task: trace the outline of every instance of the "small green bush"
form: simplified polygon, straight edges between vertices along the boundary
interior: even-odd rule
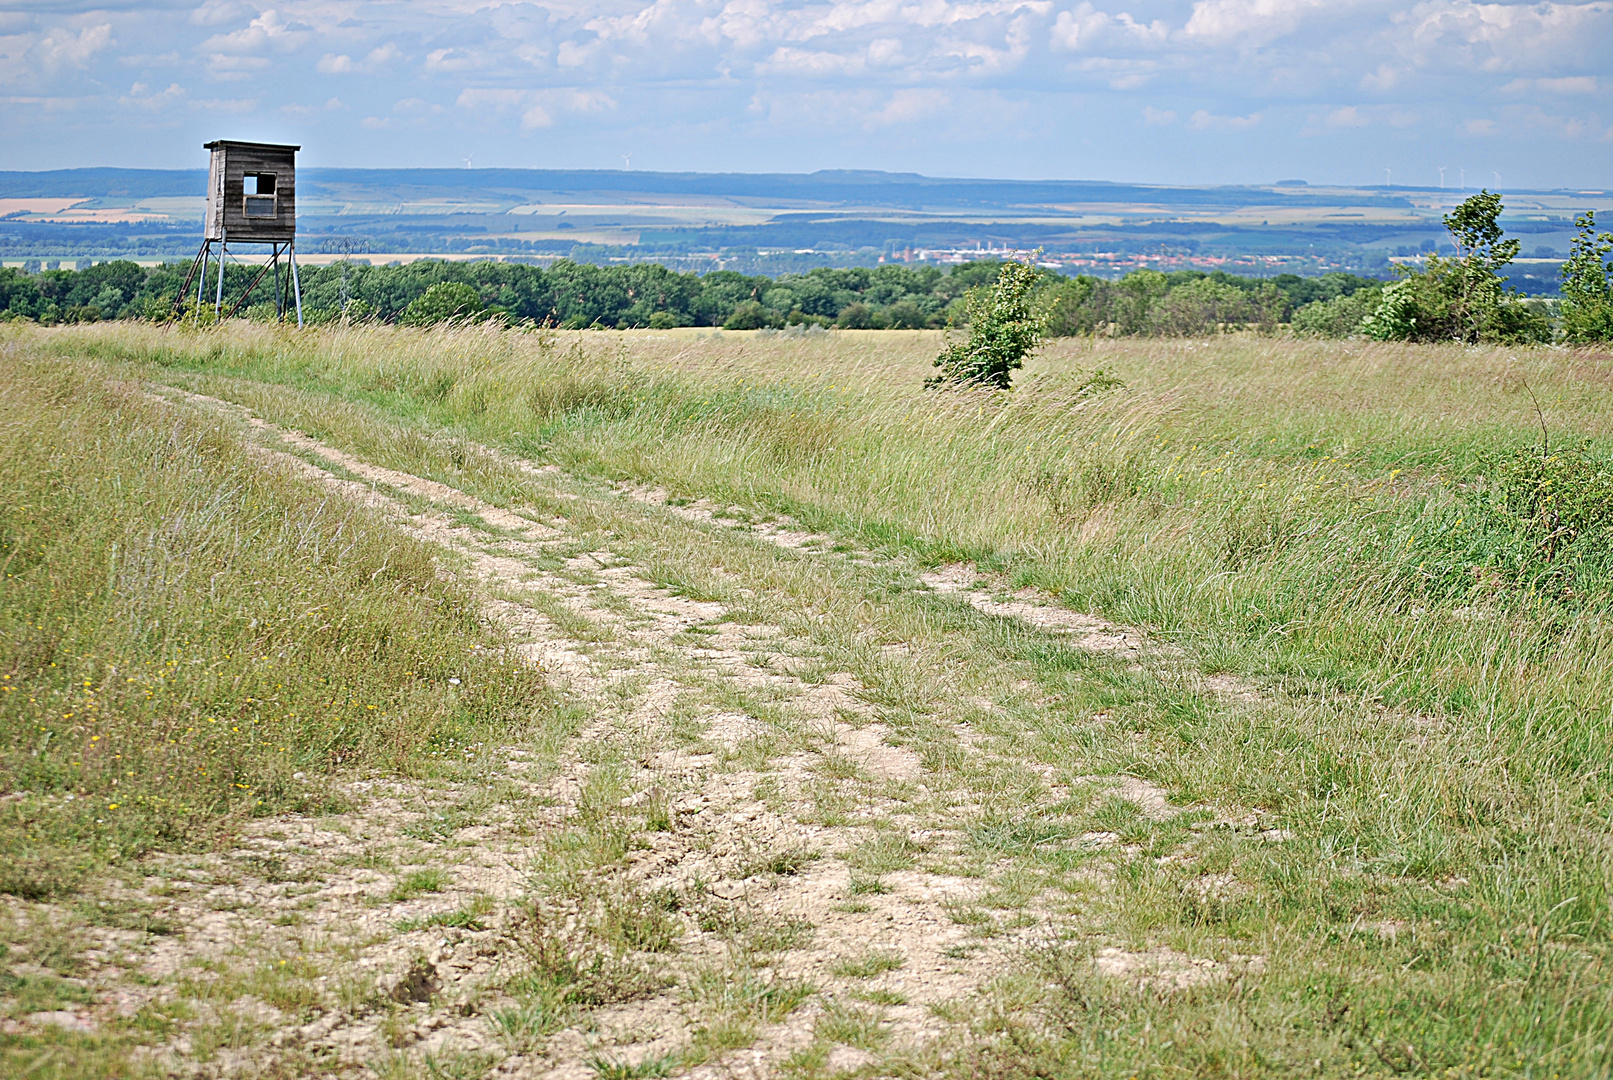
[[[1355,293],[1312,302],[1294,311],[1291,322],[1292,331],[1298,336],[1342,339],[1360,334],[1363,321],[1376,310],[1382,298],[1382,289],[1363,289]]]
[[[1578,233],[1571,243],[1571,255],[1562,267],[1562,329],[1564,338],[1572,343],[1613,341],[1613,263],[1607,260],[1613,250],[1613,233],[1597,232],[1593,211],[1575,219]]]
[[[1041,274],[1034,266],[1015,262],[1003,263],[996,280],[990,287],[971,290],[965,298],[969,327],[967,340],[949,344],[934,361],[941,373],[927,381],[926,386],[969,386],[1009,389],[1012,370],[1022,367],[1024,358],[1035,349],[1044,335],[1048,316],[1033,305],[1031,293]]]

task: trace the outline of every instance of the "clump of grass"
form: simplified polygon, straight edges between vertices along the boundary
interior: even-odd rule
[[[748,877],[760,874],[770,874],[778,876],[793,876],[798,874],[809,865],[821,857],[820,853],[808,849],[793,848],[774,852],[748,862],[740,870],[740,877]]]
[[[577,1009],[552,993],[532,993],[528,992],[519,1005],[493,1010],[488,1016],[489,1023],[497,1034],[519,1052],[530,1052],[541,1047],[544,1037],[564,1028],[572,1022]]]
[[[678,1055],[672,1054],[644,1058],[637,1062],[629,1062],[595,1054],[586,1059],[584,1063],[599,1080],[639,1080],[643,1078],[671,1077],[681,1062]]]
[[[913,841],[906,834],[890,830],[880,830],[852,850],[845,858],[849,866],[876,876],[911,868],[917,855],[925,851],[924,846]]]
[[[387,899],[392,902],[404,902],[424,893],[440,892],[450,884],[452,876],[440,868],[428,867],[410,872],[399,879],[387,895]]]
[[[889,1030],[883,1026],[881,1014],[876,1010],[859,1008],[837,1000],[826,1003],[823,1012],[814,1025],[813,1034],[818,1039],[833,1043],[839,1043],[866,1050],[876,1050],[888,1040]]]
[[[599,889],[575,889],[533,899],[515,929],[514,942],[525,960],[526,971],[508,986],[511,992],[570,1005],[595,1006],[634,1000],[665,986],[664,965],[649,962],[642,954],[673,952],[683,929],[665,895],[645,897],[622,883],[614,883],[602,896]]]
[[[901,968],[906,962],[906,957],[901,953],[894,950],[874,949],[854,958],[843,959],[835,964],[833,969],[835,974],[850,978],[867,979],[875,977],[883,973]]]
[[[748,968],[737,970],[719,967],[707,967],[699,970],[684,986],[685,996],[700,1022],[692,1038],[697,1056],[707,1056],[746,1045],[754,1040],[758,1024],[780,1022],[817,990],[811,984]]]
[[[483,918],[492,912],[495,906],[491,897],[478,896],[472,902],[454,910],[417,918],[402,920],[395,924],[398,930],[405,932],[423,928],[442,927],[478,931],[486,929]]]

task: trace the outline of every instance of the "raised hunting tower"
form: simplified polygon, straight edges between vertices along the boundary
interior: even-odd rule
[[[176,304],[183,305],[193,279],[197,279],[196,307],[200,308],[205,301],[209,261],[216,261],[218,268],[214,293],[214,314],[224,318],[238,311],[264,277],[273,271],[277,317],[283,319],[294,303],[299,328],[302,324],[299,283],[294,248],[296,228],[295,185],[295,155],[300,146],[218,139],[203,146],[211,152],[204,226],[204,238]],[[224,311],[225,272],[232,246],[270,245],[269,257],[228,311]],[[288,271],[283,285],[280,264],[283,256]]]

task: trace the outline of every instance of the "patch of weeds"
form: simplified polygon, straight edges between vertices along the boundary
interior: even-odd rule
[[[891,893],[891,888],[876,877],[866,877],[854,874],[850,878],[847,891],[849,896],[878,895]]]
[[[748,862],[740,868],[740,877],[748,877],[764,874],[770,874],[778,876],[793,876],[798,874],[807,866],[821,857],[818,852],[805,849],[789,849],[770,854],[762,858]]]
[[[908,869],[913,866],[915,856],[926,851],[925,847],[913,841],[905,834],[887,830],[882,830],[860,844],[847,855],[846,860],[853,868],[877,875]]]
[[[407,836],[429,843],[440,843],[451,838],[456,831],[476,823],[477,812],[475,808],[466,806],[456,806],[441,810],[428,810],[415,820],[405,825],[402,831]]]
[[[809,792],[813,805],[810,817],[802,816],[803,823],[815,823],[828,828],[840,827],[849,823],[856,801],[843,789],[839,782],[820,780],[810,785]]]
[[[496,1056],[483,1053],[455,1053],[450,1056],[442,1057],[428,1053],[423,1058],[425,1075],[433,1080],[480,1080],[498,1060]]]
[[[495,1010],[489,1014],[488,1020],[494,1031],[517,1052],[528,1053],[540,1048],[544,1037],[569,1025],[576,1010],[550,993],[528,998],[516,1006]]]
[[[321,993],[315,981],[321,973],[317,966],[304,958],[262,964],[243,984],[244,990],[278,1009],[295,1013],[301,1013],[320,1003]]]
[[[844,913],[859,914],[871,912],[873,907],[865,900],[849,900],[835,906],[833,910]]]
[[[424,893],[440,892],[450,883],[451,877],[446,871],[436,868],[427,868],[411,872],[399,879],[387,895],[387,900],[391,902],[404,902]]]
[[[639,999],[664,986],[666,980],[629,954],[634,951],[668,951],[675,946],[679,923],[670,913],[633,895],[601,903],[585,897],[583,910],[550,908],[540,903],[529,908],[523,925],[516,929],[515,942],[527,961],[528,970],[521,980],[529,995],[553,994],[566,1004],[603,1005]],[[648,925],[638,924],[641,917]]]
[[[0,971],[0,996],[9,999],[1,1006],[8,1015],[25,1015],[29,1013],[54,1010],[68,1004],[87,1004],[94,1000],[94,995],[87,987],[52,975],[20,975],[7,971]]]
[[[988,818],[975,823],[969,830],[969,838],[978,849],[996,854],[1026,854],[1043,845],[1061,842],[1076,835],[1076,830],[1069,823],[1034,817],[1016,818]]]
[[[815,1024],[813,1031],[815,1037],[828,1042],[839,1043],[865,1050],[875,1050],[888,1039],[889,1031],[883,1025],[881,1012],[860,1008],[838,1001],[830,1001],[825,1004],[824,1011]]]
[[[907,1004],[909,999],[905,995],[898,992],[882,989],[859,989],[850,992],[849,996],[857,1000],[881,1006],[898,1006]]]
[[[285,858],[279,855],[254,855],[241,860],[264,881],[271,884],[301,883],[317,880],[320,876],[318,872],[310,869],[296,870],[290,868]]]
[[[417,1066],[406,1052],[394,1052],[380,1059],[369,1062],[367,1067],[381,1080],[419,1080],[423,1077],[429,1080],[473,1080],[484,1076],[498,1060],[496,1056],[482,1053],[425,1054]]]
[[[481,918],[490,913],[495,906],[491,897],[477,896],[470,903],[448,912],[442,912],[427,916],[402,920],[394,924],[399,931],[406,932],[429,927],[443,927],[477,931],[487,929]]]
[[[684,924],[675,916],[681,907],[681,901],[674,890],[665,887],[646,894],[624,887],[603,899],[600,931],[607,941],[630,950],[657,953],[674,952],[684,932]]]
[[[863,979],[872,978],[885,972],[899,969],[906,964],[906,957],[898,951],[874,949],[867,952],[859,957],[844,959],[835,964],[833,969],[835,974],[845,977]]]
[[[866,781],[869,777],[865,769],[851,757],[835,751],[823,753],[813,766],[813,771],[818,777],[833,781],[853,780]]]
[[[793,916],[767,917],[755,919],[745,937],[745,946],[751,951],[760,953],[783,952],[799,948],[811,940],[816,928],[809,920]]]
[[[654,1078],[669,1077],[680,1063],[679,1055],[671,1054],[655,1057],[647,1057],[635,1063],[607,1058],[596,1054],[585,1060],[584,1064],[591,1069],[599,1080],[639,1080],[643,1078]]]
[[[983,947],[979,944],[969,943],[962,943],[942,949],[942,955],[947,958],[957,960],[968,960]]]
[[[649,832],[672,832],[674,825],[674,816],[668,798],[663,794],[657,794],[647,802],[645,816],[645,829]]]
[[[786,1057],[781,1064],[781,1076],[791,1078],[814,1078],[820,1075],[827,1065],[832,1044],[820,1041],[815,1041],[809,1045],[799,1048]]]
[[[703,1022],[693,1033],[693,1051],[701,1060],[723,1051],[747,1045],[754,1040],[758,1024],[780,1022],[817,990],[814,986],[803,981],[763,975],[751,969],[734,970],[707,966],[686,983],[686,996]]]
[[[103,899],[79,903],[75,910],[91,925],[104,926],[160,936],[172,935],[177,929],[170,921],[154,913],[149,906],[133,900],[121,899]]]
[[[993,920],[991,915],[968,903],[955,900],[949,900],[942,903],[943,910],[954,925],[977,927],[991,924]]]
[[[1111,795],[1088,816],[1096,831],[1112,832],[1118,836],[1122,843],[1129,844],[1145,843],[1152,837],[1155,823],[1143,816],[1138,806],[1132,801]]]
[[[283,927],[301,925],[306,922],[306,917],[300,912],[293,911],[280,913],[270,920],[271,925]]]
[[[146,1033],[158,1040],[166,1040],[176,1031],[179,1024],[194,1017],[194,1011],[187,1001],[176,999],[165,1001],[149,1001],[126,1021],[128,1027],[136,1031]]]

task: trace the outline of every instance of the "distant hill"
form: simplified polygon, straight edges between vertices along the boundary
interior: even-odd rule
[[[1248,186],[1193,187],[1125,184],[1095,181],[1025,181],[928,177],[917,174],[829,169],[808,174],[680,173],[608,170],[307,168],[299,171],[299,182],[309,194],[362,191],[367,194],[446,192],[458,194],[497,193],[565,193],[697,196],[917,208],[930,207],[983,208],[1135,203],[1175,206],[1250,206],[1272,201],[1273,188]],[[205,195],[206,169],[158,170],[87,168],[40,172],[0,171],[0,198],[85,197],[145,198]],[[1285,184],[1284,205],[1410,207],[1404,196],[1371,192],[1298,194]]]
[[[1073,272],[1111,276],[1138,268],[1225,270],[1243,274],[1354,272],[1386,275],[1390,259],[1432,249],[1446,240],[1440,219],[1464,194],[1453,190],[1376,187],[1327,187],[1289,179],[1269,185],[1178,186],[1075,180],[998,180],[850,170],[768,174],[519,169],[366,169],[309,167],[298,171],[299,249],[312,259],[347,251],[389,259],[419,254],[546,261],[562,257],[598,263],[653,261],[684,270],[735,269],[758,274],[885,262],[948,264],[985,254],[1020,257],[1039,249],[1043,263]],[[197,248],[206,170],[90,169],[0,173],[0,260],[185,257]],[[1530,249],[1566,250],[1574,215],[1590,207],[1613,211],[1613,197],[1570,192],[1508,192],[1504,226]]]

